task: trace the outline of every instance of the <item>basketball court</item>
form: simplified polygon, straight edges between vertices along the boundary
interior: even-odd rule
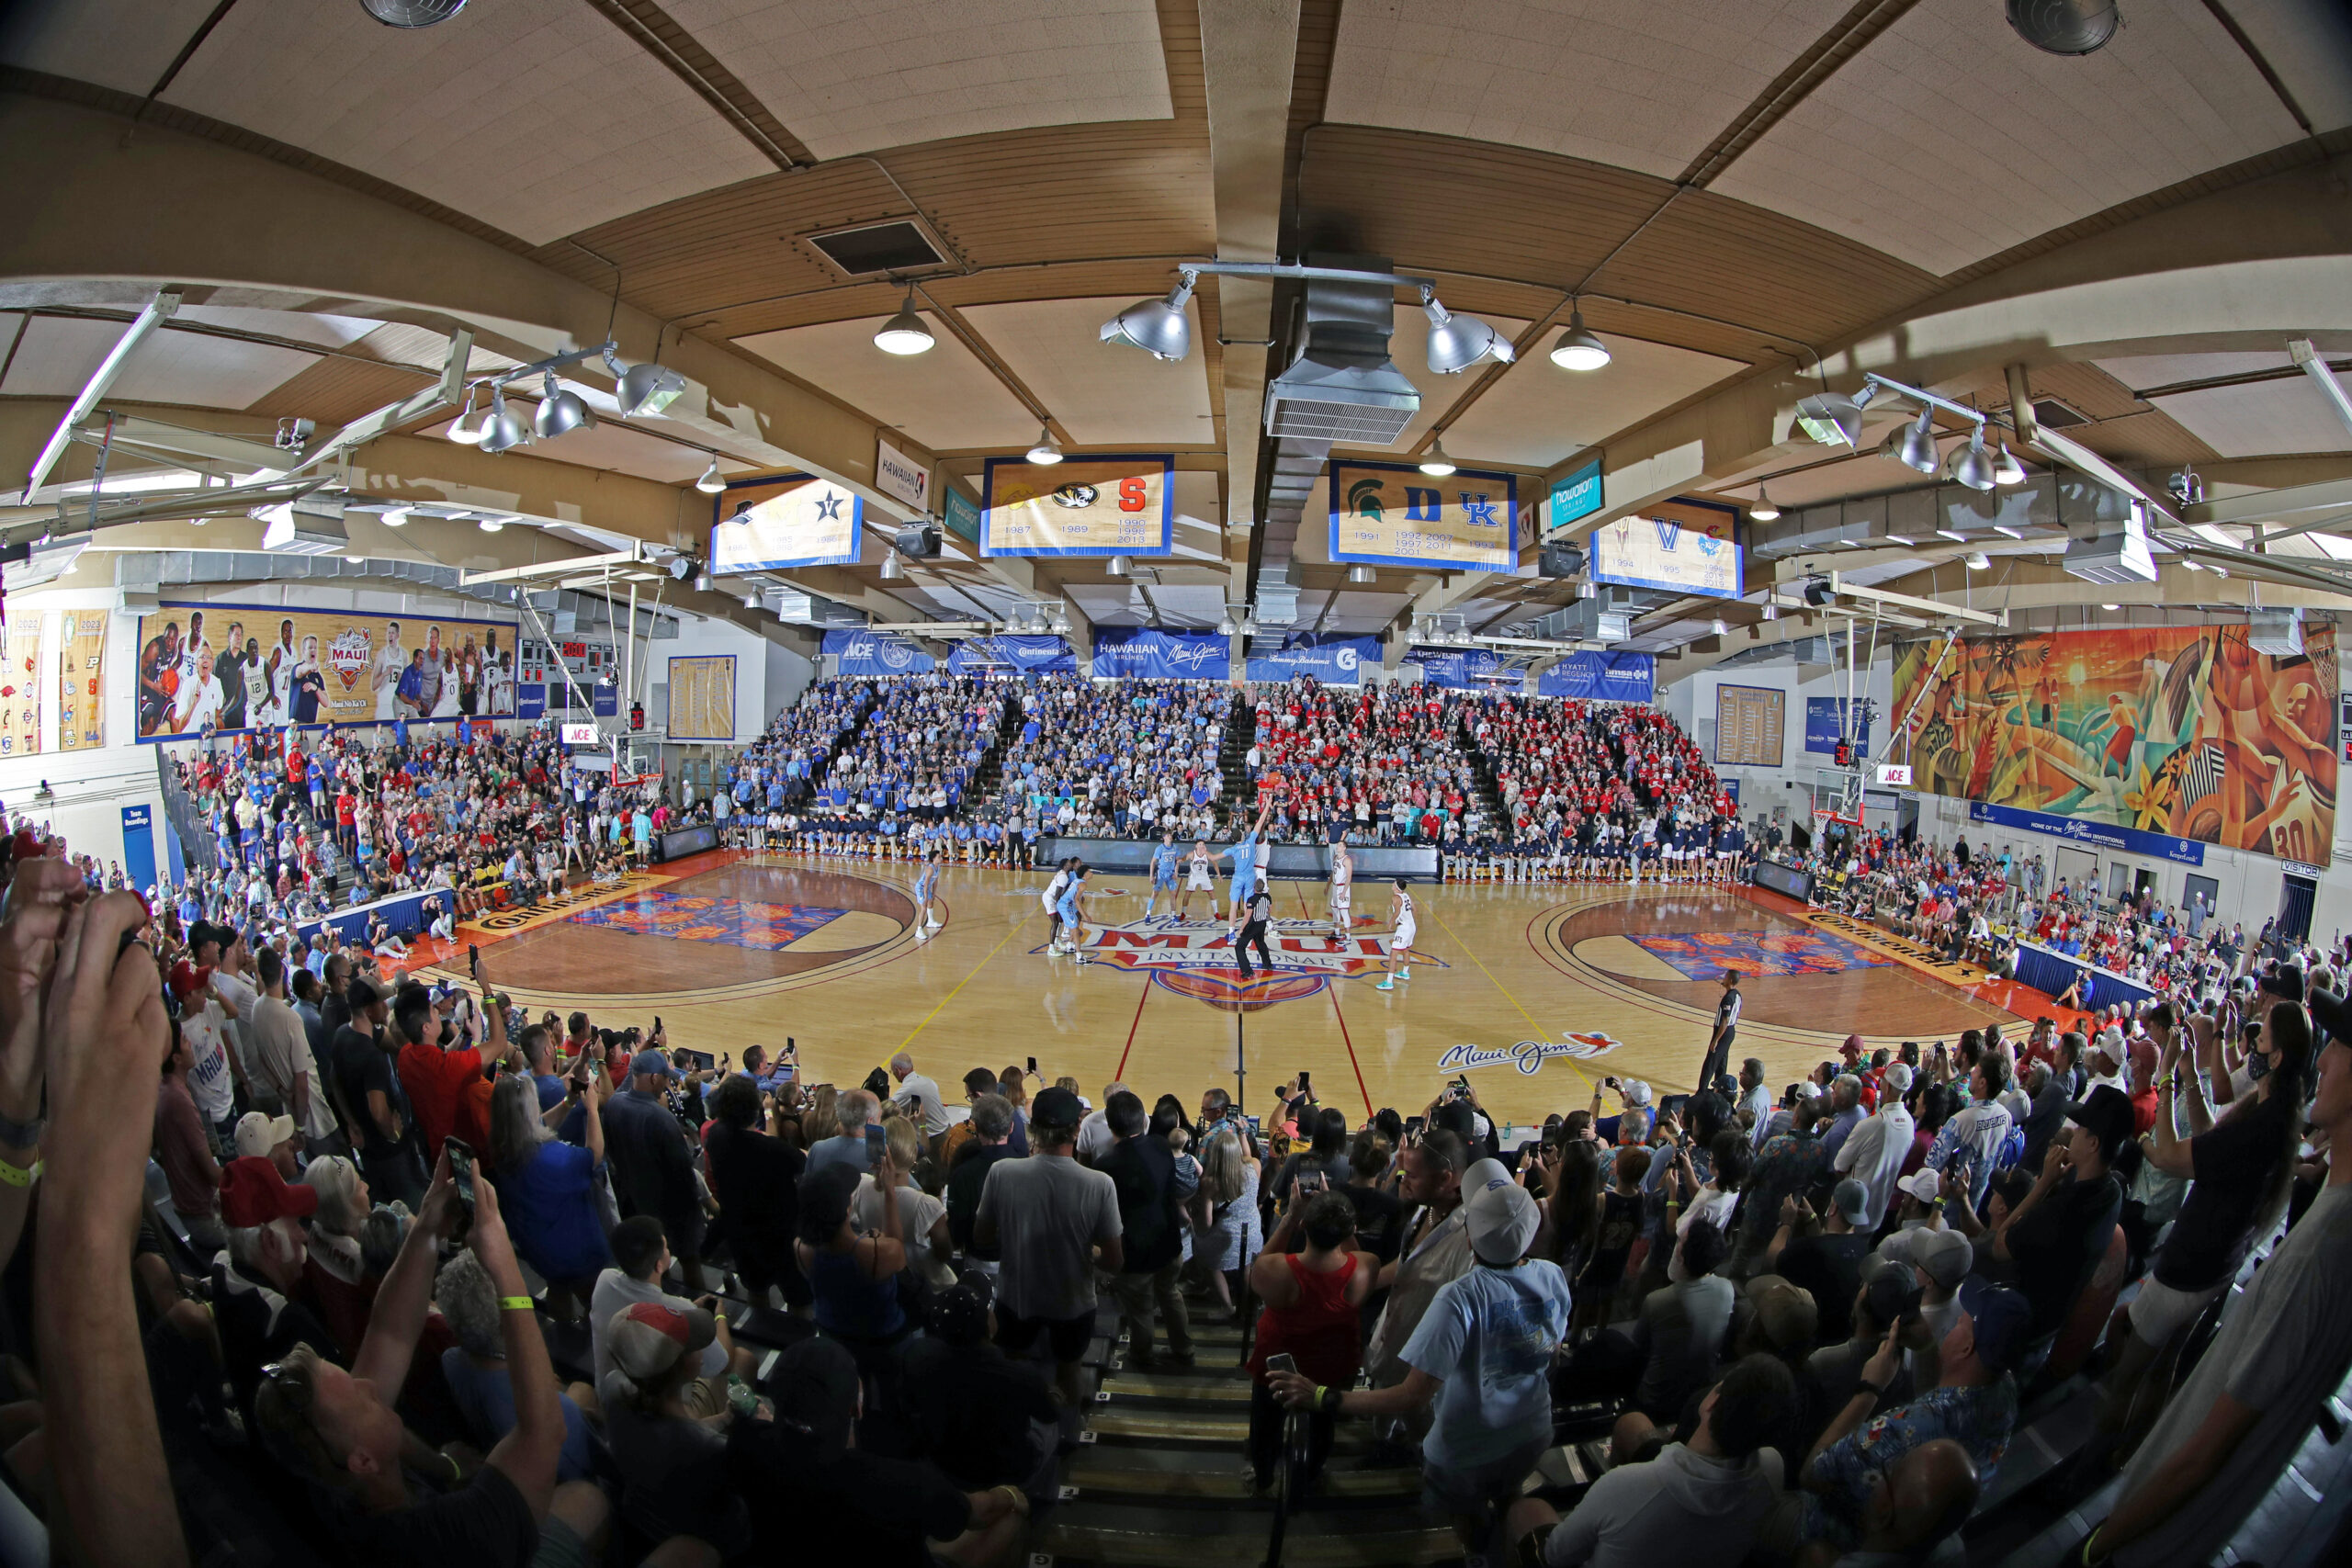
[[[1329,942],[1321,883],[1278,883],[1273,971],[1242,979],[1221,921],[1160,911],[1147,919],[1148,876],[1091,878],[1087,941],[1080,956],[1049,956],[1040,874],[956,867],[944,874],[938,931],[918,938],[910,864],[724,852],[631,874],[617,886],[577,889],[560,908],[492,915],[459,933],[481,946],[487,976],[532,1009],[586,1010],[601,1028],[665,1021],[673,1043],[718,1053],[797,1039],[807,1079],[851,1086],[902,1048],[952,1092],[964,1070],[1036,1062],[1047,1077],[1074,1075],[1091,1097],[1116,1077],[1149,1098],[1234,1084],[1246,1063],[1245,1104],[1256,1108],[1279,1081],[1306,1070],[1320,1098],[1359,1118],[1379,1105],[1414,1113],[1455,1073],[1466,1073],[1488,1110],[1517,1124],[1586,1103],[1600,1076],[1641,1077],[1666,1093],[1690,1088],[1724,967],[1740,969],[1747,998],[1736,1055],[1762,1056],[1776,1088],[1804,1074],[1853,1032],[1872,1046],[1951,1039],[1968,1027],[2030,1021],[2042,998],[1849,920],[1762,891],[1717,887],[1473,884],[1416,888],[1421,961],[1393,992],[1377,991],[1387,950],[1385,887],[1359,887],[1355,932]],[[459,973],[462,945],[425,971]]]

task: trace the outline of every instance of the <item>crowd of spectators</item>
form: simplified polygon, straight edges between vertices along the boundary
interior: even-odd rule
[[[1304,675],[1257,689],[1254,736],[1245,763],[1259,801],[1275,805],[1267,830],[1270,841],[1322,843],[1342,839],[1356,844],[1443,844],[1482,826],[1476,781],[1459,732],[1460,694],[1435,688],[1386,685],[1334,688]]]
[[[1027,675],[1020,687],[1020,727],[1007,749],[998,798],[989,812],[1001,822],[1005,837],[1027,843],[1046,833],[1152,838],[1170,829],[1185,841],[1216,837],[1218,811],[1226,783],[1219,756],[1237,701],[1235,689],[1222,682],[1171,680],[1123,680],[1097,682],[1074,674]]]

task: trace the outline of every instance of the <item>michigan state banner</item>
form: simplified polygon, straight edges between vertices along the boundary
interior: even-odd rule
[[[1330,558],[1335,562],[1509,572],[1516,569],[1518,555],[1517,479],[1507,473],[1463,468],[1442,478],[1426,475],[1414,466],[1333,460],[1329,468]]]

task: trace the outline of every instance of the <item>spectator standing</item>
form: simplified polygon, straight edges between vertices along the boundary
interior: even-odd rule
[[[659,1220],[690,1292],[699,1292],[704,1287],[700,1257],[705,1222],[690,1148],[684,1128],[662,1098],[664,1085],[679,1076],[661,1049],[645,1049],[630,1062],[629,1089],[613,1096],[601,1109],[616,1196],[624,1216],[647,1215]]]
[[[1301,1375],[1315,1384],[1345,1388],[1353,1385],[1362,1362],[1362,1303],[1369,1297],[1379,1265],[1374,1255],[1350,1247],[1356,1236],[1354,1211],[1345,1196],[1326,1190],[1292,1206],[1250,1270],[1251,1286],[1263,1303],[1248,1367],[1253,1378],[1248,1453],[1257,1491],[1271,1486],[1284,1419],[1268,1376],[1267,1360],[1273,1355],[1290,1355]],[[1334,1418],[1317,1409],[1308,1414],[1308,1476],[1319,1473],[1332,1443]]]
[[[1023,1351],[1046,1332],[1057,1364],[1057,1389],[1065,1406],[1080,1402],[1080,1363],[1091,1334],[1096,1303],[1093,1256],[1099,1247],[1103,1269],[1117,1273],[1124,1264],[1117,1191],[1108,1175],[1079,1166],[1073,1152],[1083,1109],[1076,1094],[1057,1086],[1037,1094],[1032,1114],[1032,1155],[1025,1160],[1000,1163],[988,1173],[973,1227],[977,1242],[1001,1249],[997,1342],[1010,1352]]]
[[[304,1021],[287,998],[285,958],[266,946],[257,956],[257,972],[262,987],[247,1032],[251,1050],[250,1071],[264,1082],[294,1122],[300,1148],[312,1155],[335,1152],[337,1130]]]
[[[1874,1234],[1883,1223],[1904,1162],[1910,1151],[1916,1124],[1902,1098],[1910,1089],[1911,1076],[1908,1066],[1899,1062],[1888,1065],[1883,1075],[1887,1092],[1875,1112],[1858,1126],[1833,1156],[1833,1168],[1851,1174],[1863,1189],[1867,1199],[1856,1225],[1865,1235]]]
[[[560,1317],[573,1317],[612,1260],[596,1200],[605,1161],[605,1128],[596,1108],[605,1089],[602,1074],[580,1073],[571,1080],[581,1085],[587,1110],[584,1147],[556,1140],[537,1105],[537,1089],[530,1078],[514,1074],[501,1077],[492,1090],[490,1115],[491,1135],[485,1154],[505,1193],[509,1232],[518,1255],[549,1283],[550,1306]]]
[[[975,1100],[968,1122],[973,1135],[956,1151],[947,1178],[945,1196],[952,1245],[993,1279],[1001,1256],[995,1247],[981,1248],[973,1233],[978,1204],[990,1168],[1003,1160],[1017,1157],[1009,1139],[1015,1119],[1010,1101],[1000,1094],[983,1093]]]
[[[914,1070],[913,1059],[903,1051],[893,1055],[888,1068],[899,1087],[891,1102],[918,1117],[924,1138],[935,1141],[946,1134],[950,1125],[936,1082]]]
[[[349,981],[345,992],[349,1021],[337,1029],[331,1052],[345,1104],[358,1125],[358,1160],[371,1188],[386,1201],[421,1202],[425,1184],[411,1126],[410,1110],[387,1035],[389,1007],[372,981],[358,977]]]
[[[1110,1128],[1118,1142],[1097,1167],[1112,1180],[1116,1193],[1123,1258],[1121,1268],[1109,1280],[1128,1336],[1130,1364],[1148,1373],[1159,1365],[1154,1342],[1155,1314],[1167,1325],[1170,1363],[1181,1368],[1193,1362],[1190,1327],[1179,1280],[1183,1243],[1175,1156],[1164,1136],[1154,1136],[1141,1098],[1124,1089],[1106,1102]]]
[[[218,1214],[221,1166],[214,1158],[206,1123],[188,1089],[188,1075],[194,1058],[184,1032],[175,1025],[163,1073],[154,1120],[154,1148],[168,1182],[174,1207],[198,1256],[208,1260],[226,1244],[226,1235]]]
[[[1469,1163],[1461,1138],[1441,1128],[1429,1130],[1403,1156],[1400,1198],[1415,1207],[1396,1260],[1381,1269],[1375,1288],[1387,1291],[1387,1301],[1365,1354],[1373,1389],[1391,1388],[1404,1382],[1409,1371],[1403,1352],[1439,1291],[1468,1271],[1472,1256],[1465,1215],[1462,1213],[1462,1182]]]
[[[756,1304],[768,1304],[771,1287],[780,1289],[786,1304],[797,1308],[808,1304],[811,1292],[794,1255],[798,1186],[807,1163],[803,1153],[786,1139],[770,1134],[757,1125],[761,1096],[752,1078],[736,1074],[718,1086],[707,1101],[713,1119],[707,1144],[712,1188],[738,1274]]]
[[[2103,1084],[2069,1110],[2070,1137],[2053,1144],[2030,1192],[1991,1230],[1990,1240],[1972,1212],[1957,1217],[1956,1226],[1977,1246],[1979,1258],[1988,1255],[2014,1265],[2017,1286],[2031,1305],[2034,1335],[2047,1335],[2061,1326],[2082,1286],[2107,1249],[2122,1204],[2122,1188],[2109,1168],[2132,1135],[2133,1117],[2128,1095]]]

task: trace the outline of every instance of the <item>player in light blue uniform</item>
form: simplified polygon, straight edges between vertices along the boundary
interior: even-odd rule
[[[1158,897],[1162,891],[1168,892],[1173,898],[1178,889],[1178,880],[1182,853],[1175,844],[1172,831],[1163,832],[1162,841],[1154,849],[1152,860],[1152,891],[1147,904],[1146,918],[1150,919],[1154,915]]]
[[[1275,800],[1270,795],[1261,807],[1255,822],[1232,847],[1220,854],[1219,858],[1230,857],[1235,863],[1230,883],[1227,919],[1238,924],[1250,895],[1258,879],[1257,850]]]
[[[1060,934],[1065,953],[1076,953],[1082,946],[1083,931],[1081,903],[1086,869],[1081,863],[1073,866],[1056,908],[1062,923]]]
[[[933,908],[933,900],[941,876],[940,846],[935,838],[926,838],[921,842],[922,866],[914,885],[914,897],[918,907],[916,927],[918,940],[923,940],[942,924]]]

